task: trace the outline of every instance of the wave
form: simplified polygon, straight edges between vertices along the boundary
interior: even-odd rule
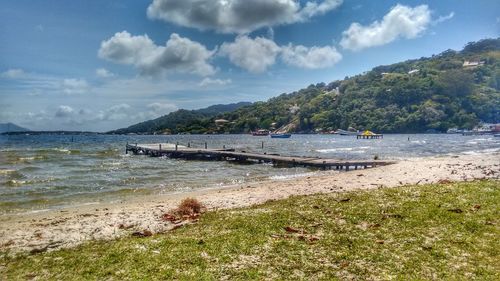
[[[25,184],[26,184],[27,181],[19,180],[11,179],[13,180],[9,180],[4,183],[4,185],[11,187],[19,187]]]
[[[370,149],[370,147],[364,146],[360,147],[347,147],[339,148],[321,149],[316,150],[314,151],[322,153],[341,152],[345,152],[360,153],[364,153],[366,149]],[[356,150],[359,149],[361,150]]]
[[[18,172],[16,170],[8,169],[0,169],[0,174],[9,174]]]
[[[500,148],[486,148],[488,149],[474,150],[460,152],[463,154],[468,155],[478,155],[482,154],[495,153],[500,152]]]

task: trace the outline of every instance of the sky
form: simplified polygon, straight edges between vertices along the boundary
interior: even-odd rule
[[[43,0],[7,0],[0,3],[0,123],[12,122],[33,130],[83,130],[103,132],[161,116],[181,108],[196,109],[215,104],[224,104],[242,101],[263,101],[283,93],[288,93],[321,82],[327,83],[364,72],[376,66],[433,55],[448,49],[460,50],[466,43],[486,38],[497,38],[500,33],[500,0],[393,1],[389,0],[109,0]]]

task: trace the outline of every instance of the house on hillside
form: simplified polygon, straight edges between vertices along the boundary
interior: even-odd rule
[[[229,121],[225,119],[218,119],[214,120],[214,121],[217,127],[221,127],[228,123],[229,123]]]
[[[418,69],[414,69],[412,70],[411,70],[407,73],[410,75],[419,73],[420,70]]]
[[[463,68],[475,68],[479,66],[483,65],[486,63],[483,61],[469,61],[465,60],[463,64]]]

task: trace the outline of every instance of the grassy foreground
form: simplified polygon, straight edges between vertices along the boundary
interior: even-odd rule
[[[23,279],[50,279],[67,280],[90,279],[137,279],[150,280],[161,279],[202,280],[239,279],[426,279],[463,279],[500,280],[500,226],[500,181],[477,181],[470,183],[457,183],[419,186],[297,197],[247,208],[207,212],[198,223],[168,233],[145,238],[125,238],[109,242],[94,241],[76,248],[47,253],[14,257],[0,256],[0,279],[8,280]]]

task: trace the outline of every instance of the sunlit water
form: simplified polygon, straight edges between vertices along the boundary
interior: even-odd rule
[[[247,135],[209,135],[147,136],[119,136],[95,135],[89,136],[53,135],[0,136],[0,214],[28,212],[102,202],[110,202],[148,194],[164,194],[227,186],[270,179],[278,180],[305,175],[314,175],[317,171],[307,168],[280,168],[265,164],[244,165],[224,162],[187,161],[125,154],[125,143],[149,143],[168,142],[186,144],[190,142],[192,146],[203,147],[206,141],[209,148],[231,147],[236,149],[257,152],[279,153],[285,155],[314,156],[344,159],[372,159],[376,155],[382,159],[390,159],[462,153],[469,154],[500,151],[500,138],[491,136],[431,135],[385,135],[383,139],[373,140],[357,140],[355,136],[319,135],[294,135],[289,139],[273,139],[266,137],[254,137]]]

